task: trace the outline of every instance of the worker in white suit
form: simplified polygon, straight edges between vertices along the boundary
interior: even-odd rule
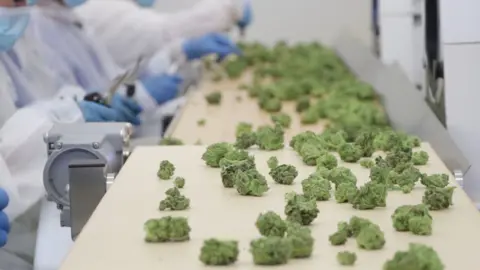
[[[151,57],[159,52],[170,52],[171,61],[178,62],[182,60],[179,53],[182,41],[213,32],[222,32],[236,26],[244,30],[252,21],[252,8],[250,0],[201,0],[190,9],[174,13],[161,13],[151,8],[156,0],[90,0],[75,8],[75,12],[93,32],[97,38],[103,42],[117,63],[124,68],[130,66],[140,57]]]

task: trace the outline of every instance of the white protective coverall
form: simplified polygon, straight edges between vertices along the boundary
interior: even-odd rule
[[[131,66],[139,57],[152,58],[155,54],[168,51],[172,62],[181,62],[184,56],[180,53],[182,40],[214,32],[222,32],[230,29],[239,21],[243,14],[243,0],[201,0],[191,8],[183,11],[167,14],[158,12],[152,8],[142,8],[133,0],[89,0],[75,8],[75,12],[91,30],[99,40],[103,42],[117,63],[122,67]]]
[[[33,34],[35,38],[43,42],[47,51],[46,56],[49,57],[48,62],[52,70],[56,70],[60,73],[65,65],[73,73],[77,83],[87,91],[104,91],[110,87],[111,82],[126,71],[117,65],[108,51],[89,30],[87,25],[81,24],[79,19],[71,9],[51,0],[40,0],[37,7],[33,8],[31,16],[31,21],[30,25],[33,29]],[[141,116],[143,124],[135,130],[136,136],[151,136],[160,137],[161,113],[161,109],[139,81],[135,83],[136,89],[135,98],[144,110]],[[158,131],[150,128],[155,125],[159,126]]]

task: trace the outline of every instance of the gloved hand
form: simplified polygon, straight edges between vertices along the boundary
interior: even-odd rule
[[[109,108],[100,104],[88,101],[80,101],[78,104],[86,122],[110,122],[117,121],[118,118],[117,113],[113,108]]]
[[[183,51],[186,55],[188,60],[198,59],[211,54],[217,54],[220,60],[231,54],[240,54],[241,52],[239,48],[226,36],[218,33],[211,33],[198,38],[190,39],[184,42],[183,47]]]
[[[157,103],[157,104],[161,104],[171,100],[175,98],[179,91],[180,86],[183,81],[181,77],[174,75],[154,75],[144,78],[141,82],[146,90],[150,95]]]
[[[117,121],[122,122],[128,122],[134,125],[140,125],[140,120],[138,116],[142,111],[142,109],[133,99],[123,96],[119,94],[115,94],[112,99],[111,104],[111,108],[115,110],[117,114]]]
[[[252,7],[251,0],[244,0],[243,11],[242,17],[237,23],[238,27],[242,30],[243,30],[250,25],[253,19],[253,12]]]
[[[9,199],[7,193],[1,187],[0,190],[0,247],[3,247],[7,242],[7,237],[10,230],[10,226],[9,221],[7,216],[3,211],[6,207],[8,205]]]

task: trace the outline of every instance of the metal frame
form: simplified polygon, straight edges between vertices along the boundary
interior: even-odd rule
[[[386,66],[377,58],[373,54],[369,48],[345,33],[338,38],[333,47],[337,53],[351,70],[357,75],[359,79],[371,84],[382,97],[382,102],[389,116],[390,122],[395,129],[404,131],[410,134],[414,134],[429,142],[440,158],[444,162],[448,169],[452,171],[458,180],[460,185],[463,185],[463,177],[468,171],[471,165],[460,150],[456,145],[445,128],[426,103],[423,96],[415,87],[397,65]]]

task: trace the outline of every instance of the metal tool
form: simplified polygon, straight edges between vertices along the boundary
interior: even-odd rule
[[[85,96],[84,100],[94,102],[101,104],[105,106],[110,106],[111,101],[113,97],[118,90],[124,84],[126,88],[126,93],[128,97],[134,97],[136,89],[135,88],[135,82],[138,76],[142,62],[143,58],[140,57],[132,69],[126,71],[126,72],[115,78],[110,86],[107,90],[106,96],[102,95],[103,94],[97,92],[91,93]]]
[[[129,155],[129,145],[132,127],[129,123],[104,123],[57,124],[49,132],[44,135],[44,140],[47,145],[48,158],[43,173],[43,178],[48,200],[54,201],[61,212],[60,218],[62,227],[71,227],[71,236],[74,240],[88,220]]]

